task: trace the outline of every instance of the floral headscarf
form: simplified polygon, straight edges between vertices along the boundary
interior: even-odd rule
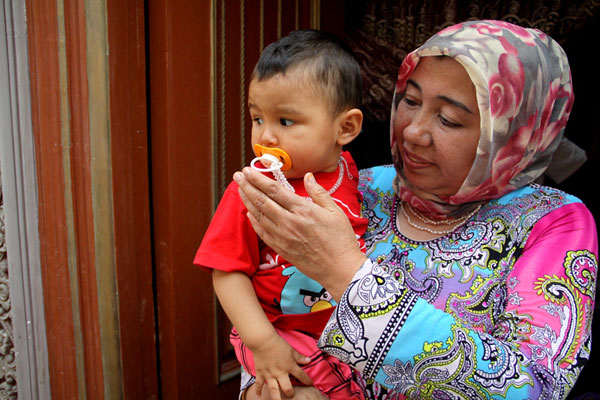
[[[400,69],[392,107],[391,124],[391,140],[392,154],[397,172],[394,188],[399,198],[425,213],[439,218],[461,214],[482,201],[497,198],[515,189],[531,183],[545,171],[560,141],[572,107],[573,99],[570,71],[566,55],[561,47],[552,39],[539,30],[527,29],[502,21],[472,21],[455,25],[443,30],[432,37],[423,45],[405,57]],[[480,117],[481,131],[477,152],[472,168],[457,193],[450,196],[438,196],[431,194],[428,198],[418,197],[413,193],[411,183],[404,177],[403,167],[394,133],[394,121],[397,105],[405,90],[407,81],[421,57],[441,55],[452,57],[465,68],[476,89]]]

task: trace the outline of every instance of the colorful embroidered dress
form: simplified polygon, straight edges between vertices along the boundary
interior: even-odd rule
[[[487,204],[461,228],[441,238],[423,242],[408,240],[394,226],[398,200],[392,188],[395,172],[394,167],[379,167],[361,172],[360,188],[363,194],[363,210],[370,222],[365,238],[372,265],[368,263],[357,273],[322,336],[320,347],[363,372],[363,384],[370,398],[377,398],[387,391],[378,385],[368,385],[373,379],[385,386],[414,399],[441,398],[477,399],[482,398],[563,398],[572,386],[589,355],[591,336],[590,332],[597,267],[597,245],[594,222],[588,210],[576,198],[554,189],[533,185],[524,187]],[[397,394],[388,398],[405,398]]]

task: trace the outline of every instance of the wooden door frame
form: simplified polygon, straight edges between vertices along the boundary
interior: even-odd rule
[[[154,317],[148,176],[148,142],[146,101],[145,12],[143,1],[98,0],[42,2],[26,0],[33,133],[35,141],[40,243],[51,393],[54,398],[158,398],[158,380]]]

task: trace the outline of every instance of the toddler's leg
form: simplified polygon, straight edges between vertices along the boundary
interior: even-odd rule
[[[294,386],[294,396],[290,398],[281,393],[281,399],[294,400],[294,399],[301,400],[327,400],[327,397],[314,387],[300,386]],[[250,386],[246,391],[241,398],[243,400],[270,400],[270,396],[267,390],[263,390],[260,397],[257,396],[254,390],[254,386]]]

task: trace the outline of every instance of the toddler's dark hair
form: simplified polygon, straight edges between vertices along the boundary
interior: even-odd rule
[[[359,108],[362,103],[362,81],[359,64],[348,45],[336,37],[326,32],[315,30],[298,30],[270,44],[264,49],[252,74],[252,78],[260,81],[271,77],[279,73],[284,74],[288,71],[302,66],[317,89],[323,90],[330,102],[330,111],[334,116],[350,108]]]

